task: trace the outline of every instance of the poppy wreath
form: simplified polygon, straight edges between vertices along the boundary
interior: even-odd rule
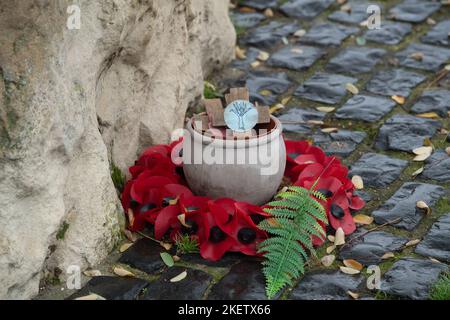
[[[198,242],[201,256],[205,259],[217,261],[227,252],[240,252],[247,255],[257,255],[257,245],[269,236],[258,228],[258,223],[271,215],[264,211],[265,206],[257,206],[227,198],[215,199],[194,195],[189,188],[184,178],[182,167],[182,139],[167,145],[157,145],[146,149],[133,166],[129,168],[132,179],[127,182],[122,193],[121,201],[128,219],[128,229],[134,232],[141,231],[149,225],[154,227],[154,237],[159,240],[168,236],[173,242],[181,234],[188,234]],[[312,145],[307,141],[293,141],[285,140],[287,159],[285,176],[294,185],[309,189],[318,181],[314,188],[326,197],[326,201],[320,201],[326,211],[330,227],[335,230],[341,228],[347,236],[356,230],[352,215],[365,205],[364,201],[354,194],[354,185],[348,178],[348,169],[335,157],[325,155],[322,149]],[[320,246],[326,239],[313,236],[313,245]]]

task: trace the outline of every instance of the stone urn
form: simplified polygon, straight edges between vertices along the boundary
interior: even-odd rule
[[[196,130],[193,118],[188,122],[183,141],[183,156],[185,177],[190,187],[196,195],[208,196],[214,199],[226,197],[259,205],[267,203],[274,195],[279,187],[284,174],[286,163],[286,150],[282,134],[282,123],[276,118],[270,115],[270,122],[265,124],[258,124],[254,129],[255,134],[249,137],[241,138],[217,137],[210,133]]]

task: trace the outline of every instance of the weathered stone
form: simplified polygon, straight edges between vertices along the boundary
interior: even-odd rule
[[[306,34],[299,39],[299,42],[307,44],[312,44],[324,46],[339,46],[342,42],[345,39],[352,34],[356,33],[360,30],[355,27],[344,26],[339,24],[331,23],[322,23],[312,26]]]
[[[396,56],[402,66],[432,71],[436,71],[440,69],[450,58],[450,49],[443,48],[429,45],[413,43],[406,49],[398,53]],[[416,58],[415,54],[421,54],[420,58]]]
[[[334,0],[291,0],[286,2],[280,7],[280,11],[287,15],[287,16],[302,19],[311,19],[315,17],[328,8]]]
[[[249,90],[251,102],[256,101],[263,105],[267,105],[269,106],[273,104],[277,101],[277,97],[288,89],[291,84],[286,73],[275,73],[255,72],[250,74],[246,82],[246,85]]]
[[[311,66],[320,58],[325,54],[324,50],[319,48],[308,46],[293,45],[289,45],[284,47],[273,54],[267,62],[267,64],[271,66],[276,67],[286,68],[298,71],[303,71]]]
[[[376,73],[368,83],[366,87],[370,92],[387,96],[400,95],[398,96],[408,97],[411,92],[411,90],[426,79],[426,77],[420,74],[400,69],[391,69],[387,70],[383,70]]]
[[[423,172],[421,176],[428,179],[431,179],[443,182],[447,182],[450,181],[450,157],[445,150],[437,150],[426,160],[426,164]]]
[[[299,29],[298,23],[283,23],[276,21],[271,21],[269,24],[259,27],[248,33],[240,42],[247,45],[262,48],[271,48],[281,43],[281,39],[288,36],[292,34]]]
[[[376,210],[372,214],[377,224],[381,224],[398,219],[402,220],[395,224],[396,227],[411,230],[415,229],[425,214],[424,209],[419,209],[416,205],[417,201],[423,201],[431,208],[435,205],[440,198],[445,194],[445,189],[440,186],[430,184],[409,182],[403,184],[401,188],[396,191],[394,195]]]
[[[438,83],[440,87],[442,87],[450,90],[450,73],[449,73],[441,79],[440,80]]]
[[[433,257],[442,261],[450,262],[450,213],[448,213],[438,219],[432,226],[430,230],[426,235],[424,239],[420,242],[416,248],[415,252],[428,257]]]
[[[165,265],[160,256],[160,252],[164,252],[164,248],[155,242],[148,239],[141,239],[136,242],[127,250],[123,253],[119,260],[120,263],[126,264],[132,267],[140,270],[150,274],[160,272],[165,266]]]
[[[325,271],[314,271],[306,274],[299,283],[293,290],[289,298],[291,299],[306,300],[348,300],[353,299],[349,296],[348,291],[357,292],[363,288],[365,280],[362,275],[351,275],[345,274],[339,271],[327,270]]]
[[[208,299],[217,300],[267,300],[265,292],[265,280],[261,270],[261,263],[259,262],[244,261],[232,267],[229,273],[223,278],[211,289],[211,293],[209,294]]]
[[[438,280],[440,275],[448,270],[448,266],[428,260],[417,259],[413,258],[402,258],[402,259],[394,263],[393,267],[383,276],[381,283],[381,291],[407,299],[413,299],[422,300],[427,299],[432,285]]]
[[[336,74],[321,73],[317,73],[307,80],[300,86],[296,89],[294,95],[307,99],[328,104],[334,104],[339,102],[347,94],[346,87],[347,83],[355,84],[358,80],[354,78]]]
[[[409,163],[404,160],[392,158],[385,155],[372,153],[366,153],[356,162],[351,167],[350,176],[359,175],[363,179],[364,185],[372,187],[384,187],[390,184],[394,181],[398,179],[401,173]]]
[[[329,64],[325,67],[328,71],[338,73],[345,73],[356,74],[365,73],[371,71],[374,67],[387,52],[383,49],[372,48],[364,47],[349,47],[340,52],[340,53],[330,60]]]
[[[425,20],[432,14],[440,8],[440,3],[438,2],[427,1],[417,0],[405,0],[405,1],[397,5],[390,10],[389,13],[392,18],[396,20],[417,23],[421,22]]]
[[[358,1],[352,0],[354,1],[349,1],[346,5],[350,6],[351,10],[338,10],[329,15],[328,19],[339,22],[347,23],[352,24],[359,24],[365,20],[371,15],[367,12],[367,8],[371,5],[378,5],[382,10],[383,6],[380,3],[364,1],[356,0]]]
[[[436,89],[432,90],[428,90],[424,91],[418,100],[410,110],[415,113],[420,113],[435,112],[444,118],[448,117],[450,109],[450,91],[441,89]]]
[[[92,278],[83,288],[72,295],[68,299],[70,300],[85,296],[94,293],[108,300],[136,300],[142,291],[149,283],[143,280],[135,278],[100,276]]]
[[[260,54],[261,50],[260,50],[256,48],[250,47],[245,51],[246,58],[241,60],[242,59],[237,59],[233,60],[230,64],[231,67],[247,71],[251,68],[251,63],[252,63],[257,60],[258,55]]]
[[[364,36],[366,40],[372,41],[378,43],[389,45],[395,45],[401,42],[405,36],[411,33],[412,29],[412,25],[408,23],[395,22],[385,21],[381,22],[382,27],[379,29],[372,29],[367,30]]]
[[[375,148],[383,150],[397,150],[410,152],[414,149],[423,146],[424,139],[432,137],[440,126],[439,122],[435,120],[417,117],[411,115],[397,114],[387,120],[380,130],[375,142]]]
[[[368,203],[373,199],[373,195],[367,191],[361,190],[355,190],[354,193],[356,195],[363,199],[366,203]]]
[[[361,228],[346,239],[347,243],[342,246],[339,255],[340,259],[353,259],[364,265],[377,265],[382,262],[382,257],[385,253],[399,251],[409,239],[401,237],[382,231],[375,231],[362,235],[368,231],[367,230]]]
[[[450,45],[449,31],[450,29],[450,20],[446,20],[440,22],[436,25],[424,36],[421,39],[422,42],[435,45],[448,46]]]
[[[68,1],[49,1],[32,3],[28,1],[2,1],[0,13],[0,39],[1,73],[18,82],[0,81],[0,112],[1,116],[0,169],[0,232],[2,240],[0,267],[0,299],[25,299],[37,294],[41,275],[50,274],[60,275],[63,281],[68,275],[65,271],[69,265],[78,265],[83,270],[97,264],[106,257],[120,238],[120,222],[124,216],[110,174],[110,161],[124,172],[134,162],[137,154],[149,145],[169,142],[171,131],[184,126],[186,107],[201,97],[203,90],[203,77],[232,59],[235,45],[235,33],[228,16],[228,0],[214,1],[204,0],[185,2],[161,0],[135,1],[114,0],[94,1],[81,0],[76,2],[81,11],[81,30],[70,29],[65,26],[76,16],[74,11],[67,15]]]
[[[348,119],[361,120],[369,122],[374,122],[379,120],[391,111],[395,107],[396,103],[391,99],[377,96],[361,95],[356,95],[351,98],[340,108],[339,108],[335,114],[336,118],[341,119]]]
[[[201,300],[212,279],[212,276],[202,271],[193,269],[189,269],[178,267],[171,267],[157,280],[152,282],[148,285],[144,295],[139,300]],[[183,280],[176,282],[170,282],[170,280],[183,272],[183,271],[187,271],[187,276]]]
[[[309,108],[298,107],[294,108],[291,108],[278,117],[283,124],[283,130],[287,132],[301,132],[306,133],[311,131],[312,125],[305,124],[302,122],[306,122],[310,120],[319,121],[323,120],[326,114]],[[300,123],[292,123],[297,121]],[[283,123],[284,120],[287,123]]]
[[[256,26],[262,21],[266,19],[266,18],[263,14],[259,13],[245,13],[235,12],[230,15],[230,17],[236,27],[245,28],[251,28]]]
[[[364,140],[367,135],[366,133],[361,131],[356,131],[340,130],[337,132],[329,133],[320,133],[313,135],[314,143],[323,149],[327,155],[334,155],[344,157],[346,157],[352,153],[360,143]]]
[[[240,2],[240,5],[249,7],[261,10],[268,8],[273,8],[277,6],[277,0],[245,0]]]
[[[181,256],[181,260],[186,262],[214,267],[230,267],[240,261],[245,257],[247,261],[253,258],[242,255],[241,253],[227,252],[220,260],[216,261],[205,260],[199,253],[185,254]]]

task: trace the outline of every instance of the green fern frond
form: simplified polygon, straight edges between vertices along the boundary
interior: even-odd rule
[[[276,199],[268,204],[269,207],[264,210],[271,215],[271,219],[264,220],[259,224],[259,228],[269,233],[271,237],[261,242],[258,248],[258,252],[264,255],[266,260],[263,263],[263,273],[266,279],[266,293],[269,299],[273,298],[275,295],[287,285],[292,285],[294,279],[304,273],[304,265],[308,257],[308,252],[315,255],[311,237],[314,235],[320,237],[324,237],[325,233],[318,221],[328,224],[324,207],[317,201],[326,199],[320,192],[295,186],[291,186],[287,190],[277,194]]]

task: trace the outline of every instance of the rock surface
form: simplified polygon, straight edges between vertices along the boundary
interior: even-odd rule
[[[67,29],[67,21],[75,16],[66,14],[70,1],[2,1],[0,15],[0,77],[0,118],[1,122],[0,163],[0,232],[2,236],[0,242],[0,298],[28,298],[37,294],[40,278],[53,275],[65,276],[68,265],[79,265],[82,269],[96,264],[107,255],[118,239],[120,220],[123,215],[110,175],[110,161],[124,171],[135,159],[137,154],[149,145],[168,141],[171,131],[182,126],[186,107],[201,96],[203,88],[203,76],[232,59],[234,51],[235,33],[228,17],[228,1],[192,1],[180,3],[173,0],[149,0],[136,3],[124,0],[82,1],[77,2],[81,15],[80,29]]]
[[[403,258],[395,263],[391,269],[385,274],[381,282],[381,291],[406,299],[427,299],[432,285],[436,282],[442,273],[448,270],[448,266],[428,260],[417,259],[413,258]]]
[[[424,239],[418,245],[415,252],[428,257],[433,257],[442,261],[450,262],[450,213],[448,213],[438,219],[432,226],[430,230],[426,235]]]
[[[335,115],[339,119],[350,119],[361,120],[369,122],[374,122],[379,120],[393,109],[396,105],[394,101],[390,99],[384,97],[364,95],[360,94],[361,95],[356,95],[351,98],[340,108],[338,110]]]
[[[450,157],[445,150],[437,150],[426,160],[426,164],[422,176],[426,178],[440,181],[445,182],[450,181]]]

